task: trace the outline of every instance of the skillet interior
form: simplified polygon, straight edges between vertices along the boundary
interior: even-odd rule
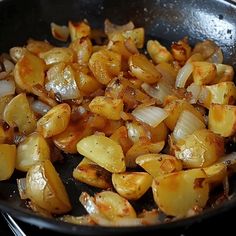
[[[172,0],[168,1],[160,0],[119,1],[99,0],[43,0],[33,1],[27,0],[23,1],[19,0],[2,0],[0,4],[0,52],[6,52],[10,47],[18,45],[23,45],[29,37],[42,40],[46,39],[51,42],[59,44],[51,37],[50,30],[50,23],[67,24],[68,20],[78,21],[86,18],[93,28],[103,28],[103,23],[105,18],[109,18],[114,22],[120,24],[125,23],[129,20],[133,21],[135,25],[144,27],[148,38],[155,38],[159,40],[167,46],[173,41],[180,39],[188,35],[192,45],[201,39],[212,38],[217,44],[221,46],[224,52],[225,63],[232,64],[236,70],[236,35],[235,22],[236,6],[225,1],[183,0]],[[16,172],[10,180],[6,181],[0,182],[0,209],[5,210],[11,213],[17,218],[32,224],[62,232],[73,234],[79,233],[88,235],[113,234],[118,234],[139,231],[145,231],[154,232],[187,225],[191,224],[227,210],[236,204],[236,196],[216,209],[210,209],[196,217],[186,219],[171,223],[147,227],[130,228],[128,227],[115,229],[111,228],[97,227],[75,226],[65,223],[59,223],[54,220],[46,219],[36,215],[30,210],[26,208],[24,202],[19,199],[15,179],[23,174]],[[81,192],[85,191],[91,194],[97,190],[84,184],[76,182],[71,177],[73,169],[81,159],[75,156],[66,156],[65,163],[57,164],[57,169],[61,176],[65,184],[74,207],[72,214],[80,215],[85,213],[84,209],[78,202],[78,198]],[[136,209],[141,208],[150,208],[153,202],[142,200],[135,204]],[[236,182],[233,178],[231,186],[232,193],[236,192]],[[152,199],[147,193],[145,199]]]

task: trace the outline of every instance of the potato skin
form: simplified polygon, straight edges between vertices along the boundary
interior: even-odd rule
[[[36,164],[29,169],[26,176],[26,194],[29,199],[36,205],[47,211],[52,214],[61,214],[69,212],[71,209],[71,205],[67,194],[64,186],[61,180],[52,164],[49,160],[47,160]]]

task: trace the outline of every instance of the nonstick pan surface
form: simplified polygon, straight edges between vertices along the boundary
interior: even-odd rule
[[[54,44],[60,45],[51,37],[50,30],[50,23],[67,24],[68,20],[79,21],[86,18],[93,28],[102,29],[105,18],[109,18],[113,23],[122,24],[132,20],[136,26],[140,26],[145,28],[146,38],[154,38],[160,40],[164,45],[169,46],[172,42],[188,36],[192,45],[201,40],[209,38],[216,42],[223,49],[224,55],[224,62],[232,65],[236,70],[236,8],[235,4],[229,1],[211,0],[172,0],[168,1],[162,0],[139,0],[135,1],[123,0],[115,1],[103,0],[39,0],[35,1],[31,0],[2,0],[0,3],[0,52],[7,52],[10,47],[23,45],[28,38],[32,38],[42,40],[46,39]],[[232,177],[230,185],[231,200],[225,202],[219,206],[213,209],[208,209],[199,215],[174,222],[151,226],[143,227],[126,227],[118,228],[94,226],[79,226],[57,221],[53,219],[48,219],[37,215],[27,208],[24,201],[20,200],[16,184],[16,179],[24,176],[23,174],[16,171],[10,180],[0,182],[0,209],[10,213],[15,217],[25,222],[41,227],[69,234],[94,235],[118,235],[137,232],[142,233],[166,232],[170,229],[178,228],[193,224],[195,222],[200,222],[207,218],[223,213],[236,206],[236,178]],[[74,180],[72,177],[72,171],[81,160],[80,156],[65,155],[63,163],[57,163],[56,167],[66,187],[73,206],[72,215],[81,215],[86,213],[79,201],[79,197],[81,192],[85,191],[92,194],[98,190],[87,185]],[[154,205],[150,191],[143,198],[134,204],[135,209],[139,210],[144,208],[149,209]]]

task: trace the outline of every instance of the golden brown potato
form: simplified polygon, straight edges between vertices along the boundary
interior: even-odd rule
[[[116,193],[109,191],[104,191],[95,195],[95,197],[94,197],[96,205],[102,214],[107,218],[112,221],[115,221],[119,219],[124,217],[127,218],[134,218],[136,217],[136,213],[131,204],[124,198],[120,196]]]
[[[231,81],[233,80],[234,76],[234,70],[232,66],[223,64],[215,64],[217,72],[216,77],[211,83],[214,84],[222,82]]]
[[[29,39],[26,46],[27,50],[34,54],[38,56],[41,52],[44,52],[48,51],[54,47],[51,45],[46,41],[41,41],[30,39]]]
[[[14,128],[8,127],[7,126],[7,130],[4,126],[3,124],[1,127],[0,125],[0,144],[9,144],[13,143],[14,135]]]
[[[3,119],[3,113],[6,106],[11,100],[13,97],[13,95],[8,95],[6,96],[0,97],[0,119]]]
[[[166,142],[162,141],[155,143],[151,143],[151,141],[146,139],[141,139],[141,140],[135,143],[127,152],[125,156],[125,162],[127,167],[135,167],[137,166],[135,161],[137,157],[145,154],[152,153],[159,153],[164,147],[165,143]]]
[[[111,178],[111,173],[106,170],[90,160],[86,158],[83,158],[83,159],[79,164],[73,171],[73,176],[75,179],[92,186],[103,189],[107,189],[112,187]]]
[[[59,134],[64,131],[67,127],[69,123],[71,113],[71,109],[69,105],[67,103],[63,103],[54,107],[47,112],[43,117],[38,120],[37,125],[37,131],[45,138],[51,137],[55,135]]]
[[[126,173],[112,174],[112,182],[115,189],[120,195],[128,200],[136,200],[143,196],[147,190],[151,187],[152,182],[152,178],[148,173],[144,172],[124,172]]]
[[[39,57],[44,60],[45,64],[50,66],[51,65],[62,62],[67,63],[71,63],[73,62],[75,58],[75,54],[73,50],[69,48],[63,48],[55,47],[49,50],[50,51],[43,52],[39,54]]]
[[[236,88],[234,82],[228,81],[226,82],[221,82],[217,84],[211,85],[206,86],[201,99],[200,100],[200,104],[201,102],[203,106],[209,109],[210,105],[213,104],[224,104],[233,105],[236,99]]]
[[[166,125],[163,120],[163,122],[161,122],[158,126],[154,127],[156,128],[150,127],[151,137],[151,141],[155,143],[156,142],[165,141],[167,138],[168,133],[168,129]]]
[[[71,41],[76,41],[74,40],[80,39],[86,37],[88,37],[90,35],[91,31],[90,26],[86,23],[83,21],[76,23],[78,22],[75,22],[69,21],[68,26],[69,26],[69,30],[71,39]]]
[[[32,203],[38,206],[52,214],[61,214],[69,212],[71,209],[71,205],[65,188],[59,176],[51,162],[47,160],[38,163],[32,166],[27,173],[26,178],[26,194],[28,198],[32,201]]]
[[[202,169],[190,169],[192,170],[182,171],[178,172],[160,176],[155,178],[152,185],[154,199],[159,208],[166,214],[171,216],[182,217],[187,216],[190,211],[199,208],[204,208],[208,199],[209,191],[209,185],[206,180],[207,176]]]
[[[168,128],[173,131],[181,113],[185,110],[187,110],[191,112],[198,118],[202,121],[204,122],[204,119],[201,113],[194,108],[191,104],[184,100],[182,100],[176,99],[178,100],[173,100],[167,104],[164,108],[169,114],[169,115],[164,121]]]
[[[212,131],[217,134],[219,134],[224,137],[228,137],[233,135],[236,131],[236,106],[231,105],[211,104],[209,111],[208,122],[208,128]]]
[[[147,154],[139,156],[136,159],[136,163],[139,165],[152,176],[155,177],[162,175],[168,174],[174,172],[176,172],[182,170],[182,162],[176,158],[176,157],[164,154],[157,154],[153,153],[155,154]]]
[[[123,100],[121,99],[113,99],[109,97],[103,96],[97,96],[90,102],[89,107],[90,111],[96,114],[106,117],[107,119],[116,120],[120,120],[121,116],[121,112],[123,111]]]
[[[50,160],[50,150],[49,146],[47,142],[40,134],[36,133],[32,133],[32,134],[26,137],[23,142],[20,143],[17,148],[16,166],[16,170],[17,169],[21,171],[28,171],[30,167],[37,163],[41,161],[48,160]]]
[[[33,132],[35,130],[36,126],[36,118],[32,110],[31,109],[25,93],[21,93],[13,98],[7,105],[4,110],[3,117],[4,121],[8,123],[11,127],[18,127],[19,131],[25,134],[29,134]]]
[[[100,166],[113,173],[117,173],[124,172],[126,168],[125,166],[124,155],[121,146],[111,139],[102,135],[93,135],[86,137],[81,140],[77,143],[77,149],[80,154],[95,162],[96,163]]]
[[[179,141],[176,145],[175,156],[182,161],[185,168],[191,168],[206,167],[211,165],[219,159],[224,153],[224,139],[218,135],[206,129],[201,129],[196,131],[191,135],[190,135],[184,140]]]
[[[149,40],[147,43],[147,50],[150,56],[155,63],[158,64],[162,62],[168,62],[173,60],[173,58],[170,52],[156,40]]]
[[[89,60],[89,67],[95,77],[98,81],[99,83],[104,84],[108,84],[114,77],[118,75],[121,70],[121,55],[115,52],[106,49],[102,49],[102,50],[93,53]]]
[[[13,173],[15,169],[16,155],[16,147],[15,145],[1,144],[0,145],[0,181],[9,179]]]
[[[43,86],[44,85],[45,75],[44,76],[45,65],[44,61],[33,54],[28,52],[24,54],[24,56],[16,63],[15,67],[14,72],[15,81],[17,85],[21,90],[29,92],[32,92],[32,87],[38,84],[39,85]]]
[[[152,84],[159,81],[161,77],[161,75],[157,69],[155,67],[147,58],[147,57],[141,54],[135,54],[130,57],[128,62],[130,71],[131,71],[132,75],[136,77],[140,80],[149,84]]]
[[[204,85],[209,84],[216,78],[217,70],[215,64],[207,62],[206,62],[200,61],[202,62],[192,62],[193,68],[193,72],[192,74],[194,83],[198,85]]]

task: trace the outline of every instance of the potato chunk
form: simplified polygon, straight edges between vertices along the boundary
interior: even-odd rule
[[[23,91],[32,92],[32,87],[38,84],[42,86],[44,85],[45,75],[44,76],[45,65],[44,61],[38,57],[31,53],[27,52],[28,53],[25,53],[23,57],[16,63],[14,71],[15,81],[19,88],[23,90]]]
[[[102,84],[108,84],[114,77],[118,75],[121,70],[121,55],[115,52],[107,50],[108,49],[103,49],[99,51],[92,54],[89,61],[89,67],[96,79]]]
[[[37,162],[45,160],[50,159],[50,149],[48,144],[44,138],[39,134],[38,133],[34,133],[30,135],[24,140],[24,141],[19,144],[17,148],[16,169],[23,171],[28,171],[30,167],[37,163]]]
[[[152,183],[152,178],[148,173],[144,172],[127,172],[123,173],[118,173],[112,174],[112,182],[114,187],[119,194],[125,198],[129,200],[136,200],[143,196],[145,192],[149,189]]]
[[[47,160],[38,163],[32,166],[27,173],[26,178],[26,194],[28,198],[32,201],[32,203],[40,207],[48,212],[52,214],[61,214],[66,213],[71,210],[71,205],[65,188],[59,176],[51,162]]]
[[[199,129],[201,130],[196,130],[193,134],[188,136],[185,140],[182,140],[177,143],[177,147],[175,151],[175,156],[181,160],[182,160],[184,168],[190,168],[205,167],[209,166],[218,160],[224,153],[224,142],[223,138],[206,129]]]
[[[120,120],[121,116],[121,112],[123,111],[123,100],[121,99],[113,99],[109,97],[101,96],[97,96],[90,102],[89,107],[91,111],[92,112],[98,114],[112,120]]]
[[[16,147],[15,145],[1,144],[0,145],[0,181],[9,179],[13,173],[15,168],[16,156]]]
[[[156,203],[159,207],[165,214],[178,217],[182,217],[187,216],[189,211],[197,207],[203,208],[205,206],[208,199],[209,191],[209,185],[206,180],[207,176],[202,169],[191,169],[193,170],[182,171],[165,175],[160,176],[154,179],[152,186],[154,199]]]
[[[152,84],[159,81],[161,77],[161,75],[160,73],[155,67],[147,58],[147,57],[141,54],[134,54],[136,55],[132,55],[129,59],[129,68],[133,76],[137,77],[139,79],[144,82],[149,83],[147,84]]]
[[[103,189],[107,189],[112,187],[111,178],[111,173],[106,170],[90,160],[86,158],[83,158],[83,159],[79,164],[73,171],[73,176],[75,179],[92,186]]]
[[[224,137],[229,137],[236,133],[236,106],[230,105],[211,104],[209,111],[209,116],[208,123],[209,129],[215,133],[219,134]]]
[[[3,119],[12,127],[18,127],[19,131],[23,133],[28,134],[34,131],[36,127],[36,118],[32,110],[31,109],[25,93],[21,93],[13,98],[7,105],[5,108],[3,115]]]
[[[77,149],[80,154],[84,156],[98,164],[98,165],[111,172],[114,173],[124,172],[125,170],[125,166],[124,155],[121,146],[111,139],[102,135],[93,135],[86,137],[81,140],[77,143]]]
[[[67,127],[69,123],[71,113],[71,109],[69,105],[65,103],[63,103],[54,107],[46,113],[43,117],[38,120],[37,125],[37,131],[45,138],[51,137],[60,133],[64,131]]]
[[[153,153],[155,154],[148,154],[142,155],[136,158],[136,163],[139,165],[151,175],[151,176],[156,177],[162,175],[168,174],[174,172],[182,170],[182,162],[176,158],[176,157],[164,154],[157,154]]]

